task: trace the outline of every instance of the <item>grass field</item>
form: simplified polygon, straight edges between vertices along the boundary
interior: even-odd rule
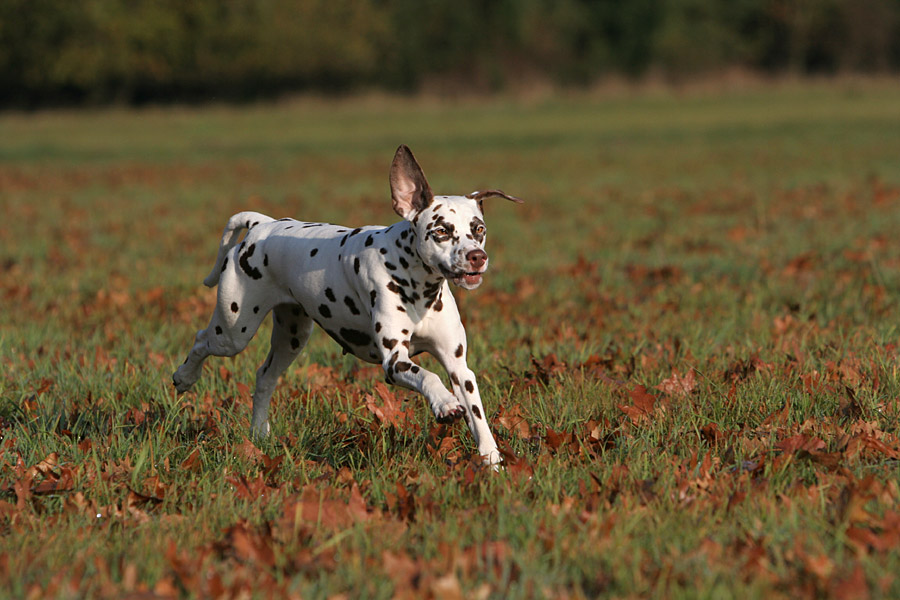
[[[785,85],[737,92],[645,92],[521,101],[304,100],[276,105],[0,115],[0,555],[0,597],[580,598],[585,597],[891,598],[900,596],[900,95],[900,85],[862,83]],[[203,287],[226,218],[239,209],[354,225],[392,222],[387,179],[390,158],[400,142],[412,147],[437,194],[498,187],[527,200],[522,206],[496,201],[487,207],[491,271],[479,291],[456,293],[469,334],[469,357],[508,466],[500,475],[481,468],[465,426],[437,426],[420,396],[381,384],[381,372],[346,356],[320,331],[284,378],[273,402],[273,435],[257,447],[247,440],[254,372],[268,350],[268,323],[247,350],[234,359],[211,359],[194,391],[176,398],[169,379],[212,310],[215,292]]]

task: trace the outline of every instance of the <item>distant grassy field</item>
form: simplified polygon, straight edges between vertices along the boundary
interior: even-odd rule
[[[0,115],[0,597],[578,598],[583,597],[900,597],[900,86],[876,83],[794,84],[732,93],[653,93],[562,97],[531,101],[302,100],[278,105]],[[498,187],[527,200],[521,207],[498,201],[487,206],[491,271],[479,291],[456,293],[469,332],[470,354],[495,434],[510,456],[503,474],[483,470],[464,426],[437,426],[420,396],[381,384],[381,373],[348,357],[318,332],[274,395],[273,434],[258,449],[247,439],[254,372],[268,350],[267,324],[247,350],[234,359],[211,359],[195,391],[176,398],[169,379],[212,309],[215,292],[203,287],[226,218],[239,209],[354,225],[393,222],[386,175],[398,144],[411,146],[437,194]]]

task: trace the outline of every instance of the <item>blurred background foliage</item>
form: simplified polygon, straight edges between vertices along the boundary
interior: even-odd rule
[[[610,76],[640,78],[652,75],[671,80],[714,74],[733,69],[765,74],[891,73],[900,69],[900,0],[190,0],[3,0],[0,4],[0,107],[219,100],[247,100],[300,91],[340,92],[369,89],[410,92],[426,89],[490,92],[537,83],[585,87]]]

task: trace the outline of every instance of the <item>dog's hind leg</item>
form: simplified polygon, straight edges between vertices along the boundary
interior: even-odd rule
[[[283,304],[275,307],[273,311],[273,326],[271,338],[271,348],[266,360],[258,370],[256,388],[253,397],[252,422],[252,432],[259,437],[264,437],[269,433],[268,410],[271,398],[280,376],[297,357],[307,342],[313,329],[313,321],[298,304]]]
[[[199,331],[185,361],[173,375],[173,382],[179,393],[189,390],[200,377],[204,361],[210,356],[233,356],[242,351],[253,337],[266,314],[272,309],[272,303],[266,296],[266,291],[257,286],[243,286],[242,275],[237,273],[231,264],[222,273],[217,296],[217,304],[207,328]]]

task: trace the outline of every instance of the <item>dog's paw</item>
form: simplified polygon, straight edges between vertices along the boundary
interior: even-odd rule
[[[465,409],[454,396],[452,399],[443,402],[436,406],[432,406],[433,411],[437,422],[444,424],[455,422],[463,417],[465,413]]]
[[[192,379],[184,375],[180,369],[174,373],[172,377],[173,384],[179,394],[186,392],[192,388],[197,379],[196,377]]]

